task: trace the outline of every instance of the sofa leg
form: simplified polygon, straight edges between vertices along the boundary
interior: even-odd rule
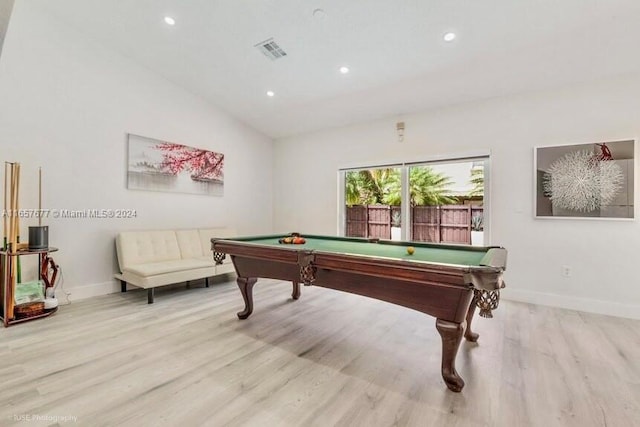
[[[153,304],[154,302],[154,288],[149,288],[148,291],[148,304]]]
[[[190,289],[190,281],[186,281],[186,289]]]
[[[205,287],[208,288],[209,288],[209,279],[207,276],[205,279]]]
[[[127,282],[123,280],[121,280],[121,291],[122,293],[127,292]]]

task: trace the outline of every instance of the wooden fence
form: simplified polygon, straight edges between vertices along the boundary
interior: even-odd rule
[[[483,206],[461,205],[444,205],[442,206],[416,206],[411,208],[411,240],[416,241],[471,244],[471,219],[475,216],[481,216],[483,212]],[[391,239],[392,229],[395,219],[400,218],[400,207],[383,205],[355,205],[346,207],[346,236],[357,237]]]

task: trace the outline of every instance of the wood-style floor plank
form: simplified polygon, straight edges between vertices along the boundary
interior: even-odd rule
[[[291,284],[261,279],[255,287],[255,311],[248,320],[238,320],[235,313],[243,308],[241,295],[233,281],[222,281],[206,289],[195,282],[190,290],[180,286],[157,290],[156,303],[148,306],[144,290],[109,295],[62,306],[54,316],[0,330],[0,426],[26,425],[149,426],[492,426],[634,426],[640,419],[640,321],[617,318],[504,301],[491,319],[475,319],[474,328],[481,335],[478,343],[462,342],[456,367],[467,383],[462,393],[452,393],[445,387],[440,374],[441,343],[433,318],[411,310],[362,297],[314,287],[303,287],[300,301],[290,299]],[[64,416],[76,418],[65,423]]]

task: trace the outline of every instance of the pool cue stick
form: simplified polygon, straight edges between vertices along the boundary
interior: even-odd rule
[[[14,319],[14,308],[15,278],[16,256],[9,256],[9,282],[7,285],[7,301],[6,314],[8,319]],[[11,164],[11,187],[10,208],[13,214],[15,213],[16,201],[16,164]],[[18,215],[12,215],[10,219],[10,225],[9,252],[15,252],[16,241],[15,228],[15,217]]]
[[[17,252],[17,245],[19,241],[19,228],[20,218],[18,213],[19,211],[19,193],[20,171],[20,163],[15,163],[15,173],[16,177],[15,184],[15,196],[14,209],[16,213],[14,220],[14,234],[12,242],[13,244],[12,248],[13,252]],[[15,256],[11,258],[13,258],[14,262],[14,270],[15,272],[13,284],[13,292],[15,296],[15,294],[17,285],[20,281],[20,257]],[[12,298],[11,304],[14,305],[16,301]]]
[[[13,224],[11,244],[11,251],[15,253],[17,250],[19,220],[18,209],[18,199],[19,195],[18,191],[19,187],[19,169],[20,165],[16,162],[14,165],[14,193],[13,210],[14,214],[13,219]],[[12,297],[10,302],[11,312],[13,315],[13,309],[16,301],[14,300],[17,283],[18,267],[19,257],[14,256],[10,258],[13,260],[12,272],[13,270],[12,291]]]
[[[38,194],[38,226],[42,226],[42,169],[43,168],[39,167],[39,173]]]
[[[9,223],[7,248],[7,252],[11,254],[11,241],[13,238],[13,220],[14,216],[13,207],[13,190],[15,183],[15,179],[16,177],[14,171],[13,162],[9,168],[11,179],[9,186],[9,212],[11,212],[11,216],[9,218]],[[13,310],[11,310],[11,302],[13,299],[13,257],[7,257],[7,283],[5,283],[7,295],[7,319],[13,319]]]
[[[21,164],[16,162],[15,167],[16,182],[15,187],[15,201],[14,208],[16,213],[14,221],[14,226],[13,251],[17,253],[17,246],[19,242],[19,235],[20,233],[19,228],[20,224],[19,207],[20,170]],[[15,297],[16,287],[20,280],[21,273],[20,270],[20,257],[14,255],[14,262],[15,274],[13,284],[13,296],[11,301],[12,313],[15,303]]]
[[[5,238],[6,242],[6,252],[4,268],[5,268],[3,279],[4,281],[4,306],[5,326],[8,322],[13,316],[9,314],[10,303],[13,299],[12,292],[12,267],[11,258],[8,254],[11,252],[10,244],[13,216],[12,208],[13,198],[12,194],[13,190],[13,163],[10,162],[6,163],[8,174],[5,184],[6,195],[4,200],[8,200],[8,215],[6,223],[7,227]]]
[[[7,251],[7,240],[8,222],[9,216],[8,218],[7,206],[8,194],[7,190],[8,178],[9,163],[5,161],[4,184],[3,182],[4,189],[3,214],[4,212],[3,221],[3,249]]]
[[[0,291],[2,299],[2,314],[5,326],[8,326],[8,318],[5,309],[8,306],[7,301],[7,290],[8,286],[6,282],[7,276],[7,255],[1,257],[0,268],[0,274],[3,285]],[[3,197],[3,250],[7,252],[7,241],[8,219],[7,204],[8,198],[7,189],[9,164],[5,160],[4,165],[5,165],[3,187],[4,192]]]
[[[20,211],[19,210],[19,194],[20,172],[20,163],[17,163],[16,168],[17,166],[16,193],[16,212]],[[16,252],[17,250],[17,244],[20,243],[20,216],[18,213],[16,216]],[[22,283],[21,272],[21,261],[20,257],[16,257],[16,263],[17,283]]]

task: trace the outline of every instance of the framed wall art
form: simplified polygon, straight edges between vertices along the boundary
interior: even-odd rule
[[[224,154],[136,135],[128,134],[128,155],[127,188],[134,190],[161,191],[220,196],[224,195]]]
[[[534,209],[536,218],[582,218],[635,219],[634,203],[635,195],[635,164],[636,139],[614,141],[607,141],[579,144],[538,147],[534,148]]]

